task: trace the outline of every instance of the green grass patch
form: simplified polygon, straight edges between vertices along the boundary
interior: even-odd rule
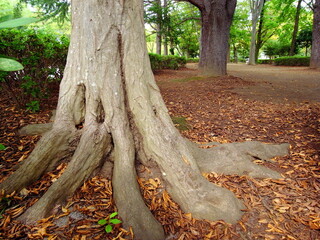
[[[194,76],[196,77],[191,77],[179,79],[174,79],[170,81],[174,82],[186,82],[200,80],[204,79],[204,77],[199,76]]]
[[[179,129],[181,131],[186,131],[191,129],[191,127],[188,123],[185,117],[173,116],[171,116],[172,121],[178,130]]]

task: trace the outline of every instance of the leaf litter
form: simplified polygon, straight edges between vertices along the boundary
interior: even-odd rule
[[[292,145],[290,155],[275,158],[268,162],[257,160],[256,164],[263,164],[282,173],[283,179],[254,179],[246,176],[222,175],[217,173],[203,174],[209,181],[232,191],[242,200],[247,208],[241,220],[235,225],[228,224],[223,221],[210,221],[193,219],[191,213],[184,213],[164,189],[163,184],[159,178],[142,178],[138,179],[146,203],[157,219],[164,227],[169,239],[187,240],[192,239],[262,239],[271,240],[275,239],[310,240],[320,239],[320,165],[319,161],[320,145],[320,104],[316,102],[302,102],[296,103],[285,100],[279,103],[245,98],[229,90],[233,88],[253,84],[238,78],[230,76],[215,78],[196,77],[196,70],[182,69],[178,71],[168,70],[157,71],[155,75],[162,94],[172,117],[183,117],[191,128],[180,132],[186,137],[198,143],[218,142],[223,143],[255,140],[270,143],[281,143],[288,142]],[[133,229],[125,229],[118,225],[109,235],[97,222],[117,211],[112,198],[112,188],[111,181],[97,176],[88,180],[68,201],[65,205],[56,206],[53,216],[40,220],[35,226],[26,226],[15,219],[28,207],[38,200],[50,185],[54,181],[61,175],[67,164],[62,163],[57,169],[47,174],[31,186],[9,196],[1,196],[11,200],[0,220],[0,238],[7,239],[72,239],[76,240],[95,239],[134,239]],[[27,158],[40,136],[18,136],[17,130],[28,123],[43,123],[49,121],[51,111],[55,106],[55,101],[45,103],[46,108],[37,115],[14,107],[9,100],[2,97],[0,101],[1,114],[0,119],[0,142],[7,148],[0,152],[0,166],[1,172],[0,181],[2,181],[15,169],[17,164]],[[180,81],[176,79],[188,79],[188,81]]]

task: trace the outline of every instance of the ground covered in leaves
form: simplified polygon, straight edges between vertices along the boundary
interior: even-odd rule
[[[243,217],[237,225],[230,225],[222,221],[213,222],[193,219],[190,214],[182,212],[177,204],[173,202],[168,194],[162,187],[161,179],[152,179],[140,178],[139,183],[147,204],[154,214],[164,227],[169,239],[241,239],[245,240],[256,239],[276,240],[280,239],[313,240],[320,239],[320,111],[320,102],[294,102],[289,100],[275,101],[243,96],[231,90],[237,88],[246,87],[257,83],[230,76],[215,78],[204,78],[199,76],[196,70],[186,68],[177,71],[166,70],[155,72],[156,79],[174,122],[184,136],[196,142],[204,143],[213,141],[223,143],[256,140],[269,143],[282,143],[287,142],[291,144],[291,155],[276,158],[267,163],[257,160],[257,164],[263,164],[282,173],[283,179],[255,179],[247,177],[221,175],[212,173],[205,176],[209,181],[233,191],[247,205]],[[103,227],[96,222],[101,219],[106,218],[116,210],[112,198],[112,189],[110,180],[98,177],[88,180],[64,206],[56,206],[55,215],[40,221],[36,226],[26,226],[15,220],[27,207],[31,206],[60,175],[67,165],[61,163],[56,170],[47,174],[33,185],[11,196],[2,196],[0,208],[6,211],[1,212],[0,227],[0,239],[72,239],[76,240],[93,239],[133,239],[134,234],[131,229],[123,229],[121,225],[114,226],[112,233],[106,233]],[[39,136],[19,136],[16,131],[21,127],[30,123],[41,123],[49,121],[51,110],[55,107],[57,96],[53,95],[47,102],[40,113],[32,113],[16,108],[3,93],[0,97],[0,143],[8,148],[0,152],[0,182],[12,172],[17,164],[25,159],[32,150]]]

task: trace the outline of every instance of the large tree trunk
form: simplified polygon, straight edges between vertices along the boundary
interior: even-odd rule
[[[302,0],[298,0],[298,4],[297,5],[295,18],[294,29],[292,35],[291,45],[290,47],[289,56],[294,56],[295,54],[296,46],[296,42],[299,26],[299,21],[300,17],[301,7]]]
[[[213,220],[224,220],[233,224],[241,217],[244,206],[231,192],[210,183],[202,176],[202,172],[221,172],[227,174],[247,174],[253,177],[280,177],[278,173],[252,163],[252,159],[266,159],[287,153],[288,146],[284,145],[276,146],[253,142],[221,145],[209,150],[202,149],[182,137],[174,126],[153,77],[147,52],[144,34],[143,7],[141,0],[132,0],[128,1],[118,0],[108,1],[94,0],[88,1],[72,0],[72,31],[67,63],[64,77],[61,83],[58,107],[53,128],[44,135],[29,158],[25,160],[18,170],[5,181],[0,184],[0,188],[8,193],[19,190],[38,179],[41,175],[56,166],[61,160],[73,155],[64,173],[33,206],[28,209],[19,219],[28,223],[33,222],[50,214],[52,209],[71,195],[86,179],[112,163],[114,164],[112,181],[115,202],[126,227],[132,226],[137,239],[150,240],[164,239],[164,233],[162,228],[145,205],[137,184],[135,167],[138,163],[159,168],[169,193],[185,212],[191,213],[194,218]]]
[[[320,0],[316,0],[314,4],[313,10],[314,12],[313,23],[312,42],[312,46],[310,64],[310,68],[320,68]]]
[[[227,74],[227,60],[230,28],[236,5],[236,0],[217,0],[213,1],[207,0],[187,0],[191,3],[198,7],[201,12],[202,25],[201,34],[201,45],[199,68],[203,75],[209,75],[218,76]]]

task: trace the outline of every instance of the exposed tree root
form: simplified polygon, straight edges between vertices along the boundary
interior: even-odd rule
[[[96,124],[92,124],[84,129],[83,135],[81,137],[80,142],[72,158],[65,171],[62,175],[35,204],[26,211],[19,219],[20,220],[28,223],[32,223],[49,215],[53,207],[65,201],[68,196],[72,195],[77,188],[92,174],[95,169],[102,165],[102,161],[111,150],[111,139],[103,125],[97,126]]]
[[[49,123],[37,124],[33,124],[27,125],[19,129],[18,133],[21,135],[42,135],[52,129],[53,125],[53,123],[51,122]]]
[[[262,160],[267,161],[273,157],[286,155],[288,154],[289,144],[283,144],[278,145],[266,144],[255,141],[250,142],[222,144],[210,149],[201,149],[195,144],[189,142],[188,145],[192,147],[193,153],[202,172],[214,172],[226,174],[231,174],[246,175],[259,178],[278,178],[282,176],[280,174],[270,169],[252,162],[252,160]]]
[[[2,183],[0,185],[0,189],[4,190],[7,194],[15,191],[19,191],[23,188],[27,186],[37,180],[45,173],[53,168],[62,159],[68,156],[72,153],[73,148],[70,148],[71,143],[76,137],[75,131],[66,129],[62,128],[56,128],[45,134],[40,140],[37,144],[36,147],[29,157],[24,161],[22,162],[21,166]]]
[[[129,127],[122,126],[111,133],[113,133],[115,147],[114,152],[114,168],[112,182],[115,202],[119,211],[120,216],[123,218],[125,226],[128,227],[132,226],[134,230],[134,233],[137,239],[144,239],[163,240],[165,237],[163,229],[160,223],[155,218],[145,204],[140,192],[136,177],[135,164],[135,154],[133,138],[130,131]],[[127,132],[123,130],[127,128]]]

